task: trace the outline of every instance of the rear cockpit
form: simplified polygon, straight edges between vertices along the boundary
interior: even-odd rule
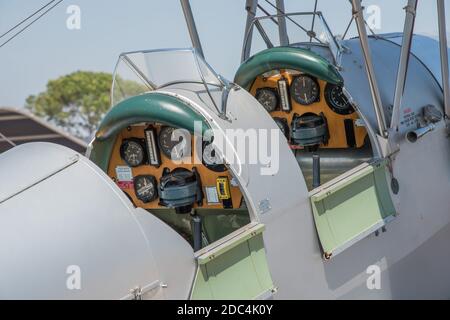
[[[345,46],[346,42],[334,36],[320,12],[286,13],[277,9],[278,14],[255,17],[256,9],[249,7],[241,64],[233,80],[255,97],[262,106],[261,112],[267,112],[282,131],[303,175],[304,181],[298,181],[299,188],[306,184],[317,231],[325,258],[329,259],[383,226],[396,214],[390,192],[398,193],[396,182],[388,168],[388,162],[382,155],[379,136],[375,133],[373,120],[375,116],[371,103],[370,95],[365,92],[363,100],[355,87],[366,90],[370,86],[355,82],[354,74],[362,77],[365,84],[367,80],[363,71],[363,63]],[[389,107],[381,111],[386,119],[390,120]],[[343,78],[352,82],[349,91]],[[391,177],[391,188],[387,185],[386,176]],[[357,94],[359,99],[355,100],[351,94]]]
[[[286,138],[301,168],[309,190],[311,190],[372,158],[371,146],[364,123],[355,109],[344,94],[342,86],[343,80],[338,72],[328,61],[306,49],[284,47],[268,49],[257,54],[243,63],[237,72],[235,82],[247,89],[256,98],[277,124]]]
[[[235,77],[235,82],[248,90],[263,106],[283,132],[300,166],[309,191],[355,167],[370,160],[373,156],[371,140],[367,134],[366,126],[355,107],[348,99],[343,89],[343,79],[339,72],[341,57],[345,49],[340,40],[335,38],[321,12],[311,12],[279,13],[275,15],[255,17],[247,27],[242,53],[242,63]]]

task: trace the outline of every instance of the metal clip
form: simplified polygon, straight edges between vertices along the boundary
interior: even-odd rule
[[[403,8],[407,14],[408,13],[409,13],[413,15],[414,16],[416,16],[416,11],[414,7],[415,6],[408,5]]]

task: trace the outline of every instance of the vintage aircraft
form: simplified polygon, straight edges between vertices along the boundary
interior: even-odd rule
[[[248,16],[240,65],[232,82],[220,76],[206,63],[188,0],[181,1],[194,48],[153,50],[123,53],[117,62],[111,93],[112,107],[103,119],[85,157],[66,148],[41,142],[16,147],[0,156],[0,177],[7,182],[0,186],[0,266],[0,298],[223,299],[449,298],[450,282],[446,274],[450,267],[450,170],[448,61],[443,0],[437,0],[439,41],[413,34],[417,0],[406,1],[404,33],[367,36],[360,0],[351,0],[352,22],[356,24],[359,36],[349,39],[335,37],[319,11],[286,13],[282,0],[273,5],[277,14],[257,16],[258,0],[246,1]],[[433,49],[440,51],[440,64],[428,56]],[[258,35],[267,48],[255,50]],[[301,25],[305,18],[312,22],[310,30]],[[267,23],[276,25],[276,40]],[[295,37],[304,33],[306,41],[294,41]],[[258,156],[255,162],[250,160],[256,147]]]

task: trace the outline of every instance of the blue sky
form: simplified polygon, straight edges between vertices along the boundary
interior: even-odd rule
[[[44,91],[47,81],[77,70],[87,70],[112,72],[117,58],[121,52],[134,50],[177,47],[187,47],[191,46],[179,0],[64,0],[60,5],[18,37],[0,49],[0,106],[23,107],[26,96]],[[244,10],[245,0],[190,0],[207,61],[220,73],[231,80],[239,64],[246,14]],[[0,34],[25,17],[49,1],[47,0],[0,0]],[[381,10],[381,29],[376,32],[402,31],[405,0],[368,0],[362,2],[366,6],[377,4]],[[336,33],[342,33],[350,18],[350,5],[348,0],[319,0],[319,8],[324,14],[332,30]],[[435,1],[420,1],[415,32],[433,35],[437,34]],[[65,26],[68,15],[65,11],[69,5],[78,5],[81,10],[81,30],[70,30]],[[286,11],[312,11],[314,0],[286,0]],[[450,20],[450,6],[446,5],[447,19]],[[264,1],[260,1],[265,7],[270,8]]]

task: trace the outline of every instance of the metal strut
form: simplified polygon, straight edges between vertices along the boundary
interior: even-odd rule
[[[289,45],[289,41],[287,33],[286,22],[286,20],[284,16],[279,16],[278,19],[279,40],[281,46],[287,46]],[[276,5],[279,10],[283,12],[285,11],[284,0],[276,0]]]
[[[401,108],[401,104],[405,86],[409,60],[414,27],[417,6],[418,0],[408,0],[408,4],[404,9],[406,14],[403,33],[401,52],[397,74],[396,84],[394,96],[393,109],[392,117],[390,127],[392,129],[398,130],[399,120],[399,116]]]
[[[189,1],[190,0],[180,0],[181,5],[188,29],[192,44],[193,48],[196,50],[197,54],[203,58],[204,60],[204,55],[198,33],[196,27],[191,8]]]
[[[439,33],[440,55],[441,69],[442,79],[442,83],[444,95],[444,102],[446,118],[448,119],[450,116],[450,90],[449,79],[448,58],[448,54],[446,30],[446,26],[445,7],[444,0],[437,0],[438,22]]]
[[[383,138],[387,138],[387,130],[386,121],[382,105],[381,98],[379,91],[378,85],[376,80],[372,62],[372,58],[369,46],[367,33],[365,27],[365,22],[363,17],[363,13],[361,5],[361,0],[351,0],[353,11],[353,15],[355,19],[359,36],[361,46],[364,57],[365,65],[370,87],[372,99],[376,116],[379,133]]]
[[[249,56],[251,49],[252,38],[253,34],[252,23],[256,15],[256,12],[258,4],[258,0],[246,0],[246,6],[245,8],[247,12],[247,17],[245,30],[244,35],[243,46],[244,50],[243,50],[241,58],[241,62],[242,62]]]

